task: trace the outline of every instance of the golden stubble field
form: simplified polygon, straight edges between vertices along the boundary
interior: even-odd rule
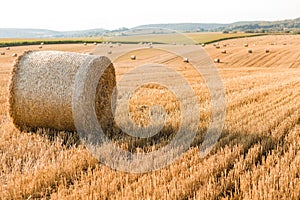
[[[205,158],[199,159],[199,147],[210,120],[209,101],[209,94],[202,79],[188,63],[183,63],[182,59],[164,51],[153,48],[126,54],[114,61],[118,81],[133,66],[149,62],[155,62],[165,64],[177,70],[188,81],[195,92],[200,105],[200,118],[199,131],[190,149],[178,160],[171,165],[161,170],[143,174],[133,174],[115,171],[97,162],[84,147],[73,145],[72,137],[68,137],[66,132],[54,133],[47,130],[39,130],[35,133],[22,133],[15,129],[8,116],[8,106],[7,102],[10,74],[14,59],[10,54],[15,53],[21,54],[25,50],[38,50],[38,46],[22,47],[13,47],[7,52],[3,47],[0,51],[6,51],[6,56],[0,56],[0,182],[0,199],[25,199],[42,198],[65,199],[205,199],[300,199],[300,193],[300,45],[300,36],[262,36],[258,37],[230,40],[219,42],[220,50],[212,45],[204,47],[212,58],[220,58],[221,62],[216,64],[226,90],[226,119],[222,134],[214,150]],[[165,134],[169,137],[157,138],[158,143],[167,143],[174,131],[178,129],[178,103],[174,95],[164,88],[156,85],[148,85],[137,90],[130,102],[130,109],[133,119],[140,125],[147,125],[149,108],[155,102],[160,104],[167,110],[166,125],[160,136]],[[160,147],[149,140],[134,140],[127,138],[122,147],[135,151],[149,151]],[[95,50],[95,45],[45,45],[42,50],[58,50],[88,53]],[[137,56],[136,60],[129,60],[132,54]],[[119,136],[110,136],[117,141]],[[221,50],[226,50],[226,54],[222,53]],[[253,52],[247,53],[250,48]],[[270,52],[266,53],[267,48]]]

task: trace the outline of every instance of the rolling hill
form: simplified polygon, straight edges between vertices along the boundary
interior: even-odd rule
[[[229,24],[211,23],[185,23],[151,24],[143,25],[134,27],[132,32],[136,29],[143,30],[152,29],[156,29],[148,34],[162,34],[166,33],[165,29],[166,30],[171,30],[182,32],[223,32],[260,32],[264,33],[273,32],[296,33],[300,34],[300,18],[295,19],[276,21],[251,21],[237,22]],[[32,29],[10,28],[0,28],[0,38],[61,38],[84,37],[107,36],[124,35],[128,35],[128,28],[122,28],[114,30],[108,30],[101,28],[87,30],[71,31],[58,31],[43,29]],[[131,33],[129,34],[137,34],[137,33]],[[140,34],[144,33],[140,31]],[[167,31],[168,34],[171,31]]]
[[[0,38],[61,38],[68,37],[66,38],[73,37],[88,37],[99,36],[106,32],[108,31],[100,28],[98,29],[83,30],[77,31],[56,31],[44,29],[32,29],[12,28],[0,28]]]

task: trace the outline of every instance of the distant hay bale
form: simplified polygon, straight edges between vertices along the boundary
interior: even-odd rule
[[[226,54],[228,52],[226,50],[222,50],[221,52],[222,54]]]
[[[112,51],[109,51],[106,53],[111,54],[112,54]]]
[[[6,50],[10,50],[10,47],[6,47]]]
[[[183,61],[184,62],[189,63],[189,59],[188,58],[184,58]]]
[[[17,57],[18,56],[15,52],[14,54],[13,52],[12,57]]]
[[[248,47],[249,45],[248,44],[244,44],[244,47]]]
[[[214,61],[216,63],[220,63],[220,59],[219,58],[215,58]]]
[[[250,49],[249,48],[248,53],[253,53],[252,49]]]
[[[75,126],[73,116],[73,97],[75,90],[75,80],[84,83],[88,86],[90,85],[90,75],[84,76],[77,76],[79,72],[90,74],[94,74],[100,70],[105,70],[97,85],[95,97],[95,112],[99,122],[104,131],[112,128],[113,117],[111,105],[111,99],[113,90],[116,84],[115,71],[111,62],[107,57],[73,53],[53,51],[40,51],[32,52],[30,51],[20,56],[14,66],[10,85],[9,104],[9,113],[15,126],[21,130],[36,130],[36,128],[48,128],[56,130],[75,131]]]
[[[37,48],[42,49],[44,47],[41,45]]]
[[[0,52],[0,55],[5,55],[5,52]]]
[[[95,42],[92,44],[97,45],[97,43]]]
[[[136,56],[135,55],[131,55],[130,59],[131,57],[131,60],[136,60]]]
[[[43,46],[44,44],[42,41],[40,45]]]
[[[207,46],[203,43],[200,45],[203,47]]]
[[[268,49],[266,49],[265,52],[268,53],[271,51]]]
[[[227,47],[227,44],[223,44],[223,47]]]
[[[82,44],[86,46],[87,44],[88,43],[84,43]]]

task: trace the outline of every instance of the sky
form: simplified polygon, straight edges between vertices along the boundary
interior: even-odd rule
[[[139,25],[161,23],[183,23],[187,22],[196,23],[230,23],[238,21],[251,21],[260,20],[269,21],[287,19],[294,19],[300,17],[300,0],[250,0],[246,1],[240,0],[207,0],[209,1],[195,0],[174,1],[166,0],[109,0],[105,1],[101,0],[86,0],[82,1],[70,0],[16,0],[12,1],[6,0],[0,1],[0,28],[35,28],[48,29],[62,31],[79,30],[99,28],[103,28],[111,30],[123,27],[132,28]]]

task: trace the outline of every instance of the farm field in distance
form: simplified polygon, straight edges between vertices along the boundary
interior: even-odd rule
[[[117,42],[146,42],[163,43],[170,44],[174,43],[181,44],[187,44],[206,43],[210,43],[214,41],[219,40],[231,38],[251,37],[253,36],[262,35],[264,34],[244,33],[232,33],[224,34],[220,32],[206,32],[186,33],[182,33],[179,32],[175,33],[164,34],[132,35],[134,34],[127,36],[118,36],[107,39],[109,40]]]
[[[30,45],[35,44],[37,45],[42,42],[50,44],[59,44],[72,43],[95,42],[99,43],[104,42],[113,42],[130,43],[149,42],[168,43],[170,44],[174,42],[183,43],[193,43],[191,44],[200,43],[209,43],[213,41],[223,39],[230,38],[249,37],[258,35],[262,35],[264,34],[241,33],[235,33],[225,34],[217,32],[212,33],[187,33],[165,34],[136,35],[122,36],[115,36],[107,37],[109,36],[97,37],[73,38],[34,38],[30,39],[14,38],[0,38],[0,47],[11,46]],[[189,38],[184,38],[183,36],[187,36]]]
[[[0,57],[0,199],[29,199],[40,198],[63,199],[296,199],[300,198],[300,53],[300,35],[266,35],[264,36],[233,39],[221,41],[216,44],[209,44],[204,47],[211,59],[219,58],[220,62],[216,63],[226,91],[226,118],[222,134],[215,147],[206,158],[199,158],[199,148],[210,121],[210,97],[204,81],[191,65],[183,62],[182,58],[155,47],[164,47],[153,44],[153,49],[136,43],[145,49],[127,53],[113,61],[116,71],[117,82],[127,72],[137,66],[147,63],[158,63],[166,65],[180,73],[193,88],[200,106],[200,122],[197,135],[190,149],[179,159],[169,166],[158,171],[142,174],[133,174],[116,171],[96,161],[82,145],[74,145],[75,138],[64,132],[54,133],[48,130],[39,130],[33,133],[21,132],[14,127],[8,115],[8,88],[12,68],[16,57],[12,57],[13,52],[19,55],[27,50],[53,50],[100,54],[109,56],[108,51],[116,52],[120,48],[129,49],[130,44],[114,45],[110,47],[106,44],[93,45],[73,44],[45,44],[42,49],[37,45],[12,47],[7,51],[3,46],[0,51],[6,53]],[[149,122],[149,107],[156,103],[162,105],[167,112],[164,130],[159,134],[169,136],[157,139],[158,144],[145,140],[128,138],[123,135],[114,135],[110,137],[119,145],[121,139],[123,143],[122,148],[135,152],[150,151],[164,145],[179,127],[179,117],[180,109],[174,95],[165,88],[154,85],[147,85],[138,89],[130,102],[130,111],[136,124],[145,125]],[[217,36],[204,36],[190,34],[199,44],[209,40],[222,39]],[[132,54],[136,55],[136,60],[129,59]],[[172,83],[172,78],[166,79]]]

